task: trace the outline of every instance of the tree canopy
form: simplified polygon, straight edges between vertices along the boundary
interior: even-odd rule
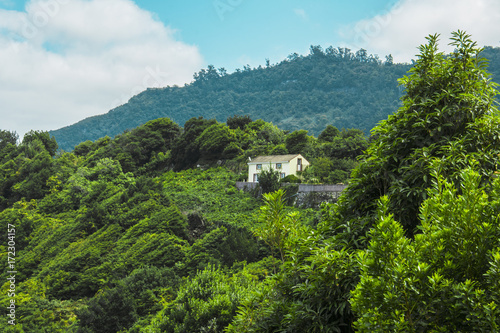
[[[412,66],[408,64],[394,64],[388,67],[377,57],[366,52],[356,52],[343,48],[312,46],[308,55],[293,54],[281,62],[264,67],[253,68],[249,66],[231,73],[211,66],[196,73],[191,83],[184,86],[149,89],[131,98],[129,102],[102,115],[85,119],[73,125],[51,132],[63,150],[69,151],[82,142],[89,140],[94,141],[105,136],[113,137],[120,134],[125,130],[135,128],[153,119],[167,117],[179,124],[183,124],[193,117],[202,117],[223,122],[236,115],[242,119],[246,116],[252,119],[262,119],[288,131],[307,130],[310,135],[318,135],[328,123],[340,129],[359,128],[367,134],[376,124],[394,111],[400,104],[401,91],[395,82]],[[228,124],[230,128],[244,126],[230,120]]]
[[[499,151],[496,91],[496,85],[485,70],[487,62],[480,55],[482,49],[465,33],[460,31],[453,34],[451,45],[456,49],[449,56],[438,51],[438,35],[428,36],[428,43],[420,47],[420,54],[414,66],[399,82],[405,89],[405,94],[402,99],[403,105],[395,114],[390,116],[372,130],[372,140],[362,159],[362,163],[354,171],[349,188],[340,206],[339,212],[343,219],[350,219],[374,214],[379,197],[386,194],[389,199],[389,210],[411,235],[414,231],[418,218],[418,210],[431,184],[430,171],[436,166],[431,163],[436,159],[441,161],[440,167],[450,179],[473,158],[479,161],[481,173],[484,177],[490,176],[495,169]]]

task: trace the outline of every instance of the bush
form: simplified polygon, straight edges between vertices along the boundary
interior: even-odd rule
[[[281,183],[301,183],[301,181],[297,176],[293,175],[288,175],[280,180]]]
[[[427,194],[427,189],[432,185],[430,174],[432,157],[436,157],[446,162],[441,165],[446,176],[451,176],[467,165],[467,160],[473,156],[480,164],[481,172],[485,177],[497,168],[500,143],[498,133],[500,126],[495,98],[498,93],[485,68],[485,61],[480,56],[481,49],[463,31],[453,33],[452,44],[456,49],[449,57],[438,51],[438,35],[429,36],[427,44],[420,47],[420,55],[409,75],[399,80],[406,90],[406,95],[402,97],[403,105],[396,113],[380,123],[372,131],[373,140],[363,156],[358,167],[353,171],[349,186],[345,191],[338,211],[344,220],[365,218],[369,224],[373,220],[379,198],[384,195],[389,196],[389,210],[409,233],[413,233],[418,223],[418,210]]]
[[[259,175],[259,184],[262,189],[263,194],[264,193],[268,193],[273,192],[279,190],[280,186],[280,176],[279,171],[273,169],[273,168],[270,167],[263,170],[262,171]]]
[[[500,273],[500,227],[498,221],[500,210],[500,181],[496,180],[492,188],[482,187],[479,173],[469,169],[461,172],[461,196],[451,182],[445,182],[441,175],[436,175],[436,186],[428,192],[430,196],[420,208],[421,232],[412,240],[405,236],[403,228],[388,211],[388,200],[386,196],[380,202],[378,221],[369,234],[370,245],[366,251],[358,253],[359,264],[362,269],[360,282],[352,294],[352,306],[359,318],[354,326],[361,332],[429,332],[470,332],[474,331],[497,332],[500,327]]]
[[[254,276],[244,272],[237,275],[229,276],[219,269],[209,267],[199,272],[193,279],[187,281],[180,289],[177,297],[173,302],[166,304],[164,309],[157,315],[150,326],[146,327],[146,332],[172,332],[176,333],[191,332],[221,332],[232,320],[242,299],[257,284]]]

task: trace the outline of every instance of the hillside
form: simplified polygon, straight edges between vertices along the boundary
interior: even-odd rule
[[[248,115],[253,119],[261,119],[270,122],[285,130],[304,129],[317,136],[329,123],[338,128],[360,128],[367,134],[380,121],[396,111],[399,106],[402,91],[397,82],[410,68],[410,64],[393,64],[381,61],[363,50],[353,53],[347,49],[329,47],[324,51],[317,46],[312,48],[308,56],[293,54],[279,64],[256,68],[247,67],[228,75],[225,70],[210,67],[195,74],[193,83],[182,87],[171,87],[147,90],[130,99],[129,102],[102,115],[87,118],[73,125],[50,132],[58,141],[60,148],[69,151],[80,142],[97,139],[107,135],[111,137],[156,118],[167,117],[182,125],[192,117],[202,116],[207,119],[222,121],[233,115]],[[500,77],[500,48],[486,47],[483,55],[490,60],[489,71],[496,77]]]
[[[253,119],[262,119],[272,123],[285,130],[304,129],[317,136],[329,123],[338,128],[358,128],[364,130],[366,134],[379,121],[395,111],[400,105],[401,90],[396,81],[409,69],[411,65],[383,63],[376,57],[369,55],[363,50],[354,53],[347,49],[330,47],[324,51],[320,46],[311,47],[311,53],[306,56],[293,54],[281,63],[252,69],[248,67],[228,75],[224,69],[216,69],[210,66],[195,74],[193,83],[182,87],[170,87],[158,89],[149,89],[132,98],[129,102],[112,110],[105,114],[88,118],[70,126],[50,132],[56,138],[60,148],[68,151],[81,142],[88,140],[94,140],[107,135],[112,137],[128,129],[134,128],[152,119],[168,117],[182,126],[189,118],[201,116],[223,122],[229,117],[235,115],[248,115]]]
[[[56,140],[46,132],[31,131],[19,142],[14,132],[0,131],[0,224],[0,276],[2,280],[0,332],[12,333],[69,332],[73,333],[248,332],[499,332],[500,319],[500,113],[495,102],[498,92],[468,35],[460,31],[452,34],[455,52],[448,56],[437,53],[438,36],[429,36],[414,67],[400,80],[406,89],[401,108],[374,127],[369,143],[359,129],[339,130],[330,124],[315,138],[303,130],[288,132],[260,119],[253,120],[246,116],[231,117],[224,123],[200,117],[190,118],[183,128],[168,118],[156,119],[114,137],[82,142],[71,152],[59,152]],[[323,204],[319,211],[287,206],[296,191],[296,184],[262,194],[236,190],[235,181],[245,177],[245,164],[249,156],[302,152],[312,165],[294,178],[317,182],[341,179],[353,168],[348,186],[336,204]],[[261,173],[260,186],[274,176]],[[280,180],[276,172],[273,185]]]
[[[306,130],[287,133],[270,123],[245,117],[231,117],[226,124],[201,118],[190,118],[184,129],[167,118],[156,119],[115,137],[83,142],[71,152],[57,153],[57,141],[45,132],[30,131],[19,144],[14,133],[0,130],[0,223],[13,227],[0,232],[0,237],[11,240],[11,250],[16,259],[10,267],[17,268],[16,280],[17,332],[117,332],[119,327],[139,333],[163,307],[165,300],[182,296],[182,288],[198,281],[198,273],[244,286],[232,291],[228,316],[218,321],[226,326],[235,314],[239,301],[257,281],[272,273],[274,263],[268,246],[254,235],[255,226],[259,224],[259,207],[262,203],[257,193],[246,193],[236,189],[235,181],[245,177],[247,156],[273,153],[302,152],[313,164],[300,176],[306,180],[345,181],[356,162],[356,158],[367,146],[366,138],[360,130],[339,130],[329,125],[318,138],[306,135]],[[301,225],[312,225],[317,212],[310,209],[300,209]],[[0,244],[3,261],[1,277],[7,279],[7,246]],[[0,302],[5,310],[10,300],[4,292]],[[3,320],[0,331],[11,332]],[[287,190],[292,197],[294,189],[293,184]],[[214,304],[213,313],[217,314],[219,304]],[[239,275],[229,279],[229,272],[234,272]],[[203,292],[216,292],[207,287]]]

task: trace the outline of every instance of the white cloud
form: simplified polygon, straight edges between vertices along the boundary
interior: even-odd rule
[[[309,19],[309,17],[304,9],[300,9],[296,8],[298,9],[294,9],[294,13],[301,19],[305,21],[308,21]]]
[[[440,33],[440,50],[445,51],[452,51],[448,45],[451,32],[464,29],[480,45],[499,46],[500,38],[500,2],[496,0],[401,0],[393,6],[369,19],[363,20],[342,29],[341,34],[348,46],[354,49],[365,48],[371,53],[376,53],[383,57],[391,52],[396,62],[409,62],[418,52],[417,47],[426,42],[425,37],[431,34]]]
[[[70,124],[89,116],[106,112],[110,109],[124,103],[132,96],[147,88],[186,83],[191,81],[193,73],[203,66],[203,60],[197,48],[175,40],[175,31],[154,19],[152,14],[139,8],[130,0],[30,0],[24,12],[0,10],[0,129],[16,130],[21,134],[31,129],[45,130],[54,129]]]

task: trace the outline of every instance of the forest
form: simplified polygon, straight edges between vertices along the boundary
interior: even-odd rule
[[[251,68],[247,66],[230,74],[223,68],[217,69],[211,66],[194,74],[193,82],[182,87],[172,87],[149,89],[131,98],[129,102],[112,110],[105,114],[88,118],[67,127],[49,132],[57,139],[60,148],[70,152],[80,142],[90,140],[94,141],[105,136],[113,137],[128,129],[132,129],[150,120],[166,117],[181,125],[194,116],[223,121],[236,114],[270,122],[287,131],[308,130],[310,134],[319,135],[327,123],[339,128],[359,128],[367,135],[376,124],[386,118],[401,106],[402,87],[397,84],[397,79],[402,77],[413,65],[393,63],[389,55],[384,61],[362,49],[354,52],[349,49],[328,47],[324,50],[319,46],[310,46],[310,54],[304,56],[293,53],[280,63],[274,64],[267,63],[265,67]],[[490,60],[490,70],[494,78],[500,77],[500,48],[485,47],[482,55]]]
[[[20,142],[15,132],[0,131],[0,234],[2,290],[0,300],[4,320],[0,321],[1,332],[410,332],[498,332],[500,328],[500,122],[497,85],[489,73],[485,53],[463,30],[451,34],[452,54],[439,52],[439,35],[428,36],[413,66],[398,80],[403,92],[399,108],[373,128],[368,139],[361,129],[338,129],[332,121],[316,134],[303,129],[288,130],[249,115],[233,114],[224,123],[198,116],[188,119],[182,127],[171,118],[159,118],[117,135],[81,142],[70,152],[62,150],[51,133],[31,131]],[[346,182],[348,186],[337,203],[324,203],[319,210],[288,205],[294,189],[289,184],[277,190],[245,192],[235,189],[235,181],[245,179],[247,157],[301,152],[312,165],[289,182],[318,183]]]
[[[211,65],[195,74],[192,82],[182,87],[151,88],[131,98],[127,103],[112,110],[105,114],[88,118],[67,127],[50,132],[56,139],[60,148],[68,151],[81,142],[89,140],[94,141],[105,136],[113,137],[128,129],[132,129],[150,120],[167,117],[180,125],[191,118],[200,116],[222,122],[234,115],[247,115],[254,119],[262,119],[288,131],[305,130],[317,136],[324,128],[325,124],[331,124],[339,129],[346,128],[357,128],[363,130],[366,135],[380,121],[396,110],[400,105],[401,90],[398,86],[397,79],[405,74],[411,65],[384,62],[363,50],[353,52],[349,49],[328,47],[325,51],[319,46],[311,46],[309,55],[303,56],[293,53],[280,63],[252,68],[248,66],[229,74],[223,67],[218,69]]]
[[[228,315],[216,323],[220,327],[225,326],[236,312],[239,301],[248,290],[236,285],[255,284],[276,272],[277,263],[272,250],[256,233],[262,199],[259,192],[245,193],[236,189],[235,181],[247,179],[247,158],[272,154],[302,153],[312,164],[297,177],[289,176],[283,181],[317,183],[347,181],[352,170],[358,163],[356,159],[368,146],[367,139],[359,129],[340,130],[328,124],[317,138],[303,130],[288,132],[260,119],[253,121],[249,116],[232,116],[224,123],[199,117],[188,120],[182,128],[168,118],[160,118],[114,137],[82,142],[71,152],[60,151],[57,141],[46,132],[31,131],[19,142],[16,133],[0,130],[0,220],[3,226],[14,226],[0,230],[0,239],[6,239],[8,243],[2,243],[2,278],[10,278],[8,242],[10,236],[15,243],[17,325],[14,330],[4,322],[0,322],[1,331],[24,332],[115,332],[122,330],[141,332],[172,301],[181,297],[184,288],[194,288],[191,283],[208,283],[206,292],[219,293]],[[299,207],[300,219],[306,226],[316,224],[318,211]],[[227,280],[232,275],[233,286],[211,291],[212,278]],[[0,301],[1,305],[8,305],[10,284],[6,283]],[[207,315],[216,315],[221,305],[217,303],[210,306]],[[293,196],[294,186],[289,186],[287,196]],[[229,291],[237,293],[229,299]]]

